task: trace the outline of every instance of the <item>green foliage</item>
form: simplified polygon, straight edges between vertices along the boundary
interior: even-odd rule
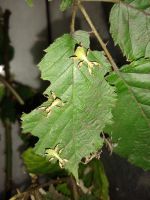
[[[117,45],[118,43],[120,47],[127,59],[131,61],[144,57],[146,58],[150,57],[150,39],[149,41],[150,34],[149,29],[150,31],[150,1],[148,0],[134,0],[136,1],[131,0],[127,0],[124,2],[130,2],[128,3],[121,2],[113,6],[110,16],[110,25],[111,23],[110,31],[114,40]]]
[[[140,59],[142,60],[135,61],[129,65],[124,66],[121,70],[120,77],[114,73],[108,77],[109,83],[116,86],[116,90],[118,97],[117,104],[114,110],[113,109],[114,122],[109,128],[109,133],[112,133],[114,143],[118,143],[118,145],[115,149],[115,152],[122,156],[127,158],[130,161],[136,165],[141,167],[147,170],[150,169],[150,140],[148,139],[150,134],[150,59]]]
[[[60,7],[61,11],[65,11],[68,7],[70,7],[73,2],[73,0],[61,0],[61,4]]]
[[[54,176],[56,173],[57,175],[62,173],[62,172],[60,173],[60,169],[57,163],[53,164],[49,163],[49,161],[44,157],[40,156],[36,154],[35,153],[32,148],[30,148],[26,150],[22,155],[23,159],[29,173],[40,174],[50,174]]]
[[[104,129],[105,125],[112,123],[112,117],[111,110],[115,103],[115,96],[113,87],[109,86],[104,77],[106,73],[110,70],[110,66],[107,61],[102,52],[90,52],[87,59],[94,61],[100,65],[94,65],[92,69],[92,74],[90,74],[86,63],[83,63],[81,67],[78,66],[79,60],[74,61],[72,57],[74,53],[74,49],[76,42],[71,36],[67,34],[56,40],[46,51],[46,54],[40,64],[41,73],[41,77],[46,80],[50,80],[51,84],[45,93],[48,97],[48,100],[29,114],[24,114],[22,117],[22,126],[24,132],[30,132],[39,138],[39,140],[35,147],[35,152],[41,155],[45,155],[45,149],[50,148],[49,154],[46,156],[49,158],[53,158],[54,161],[58,160],[61,167],[63,167],[73,174],[78,181],[78,165],[83,157],[88,159],[91,153],[96,155],[96,152],[103,146],[103,140],[100,136],[100,132]]]
[[[57,185],[56,190],[57,188],[57,191],[65,195],[66,196],[70,196],[71,194],[70,190],[69,189],[67,184],[66,183],[62,183],[62,184]]]
[[[93,195],[91,196],[95,199],[100,199],[109,200],[109,185],[102,162],[99,161],[101,160],[93,159],[89,164],[85,165],[81,165],[80,168],[79,173],[80,171],[80,181],[83,180],[83,183],[81,184],[80,182],[80,185],[85,185],[83,186],[85,187],[81,186],[82,190],[89,195],[89,193]],[[83,198],[84,200],[84,195]]]
[[[28,5],[28,6],[33,7],[33,0],[25,0]]]
[[[95,190],[95,196],[99,199],[109,200],[109,183],[105,173],[104,167],[102,163],[98,160],[93,160],[93,166],[94,164],[93,171],[94,176],[93,179],[93,183]]]
[[[65,196],[57,191],[53,185],[51,185],[48,192],[47,193],[43,199],[44,200],[57,200],[55,199],[62,200],[72,200],[70,198]]]

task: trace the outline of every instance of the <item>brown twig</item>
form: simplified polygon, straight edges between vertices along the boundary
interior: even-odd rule
[[[31,193],[36,190],[41,189],[39,188],[44,188],[51,185],[51,184],[56,185],[64,182],[68,182],[69,181],[69,177],[64,177],[66,178],[62,177],[64,178],[59,178],[55,180],[49,180],[51,181],[38,185],[40,184],[34,185],[36,186],[32,185],[26,190],[27,191],[21,192],[17,189],[17,194],[13,196],[10,200],[14,200],[20,198],[24,199],[24,196],[29,196],[30,194]]]
[[[23,100],[13,87],[0,75],[0,83],[1,81],[10,92],[11,92],[21,105],[25,104],[24,103],[24,101]]]
[[[108,58],[110,63],[111,63],[113,70],[118,71],[118,68],[112,57],[107,48],[105,43],[103,41],[96,29],[93,23],[85,9],[80,2],[79,3],[78,5],[81,11],[87,22],[91,28],[96,37],[98,41],[102,47],[105,53]]]
[[[103,49],[109,61],[112,66],[113,69],[116,73],[122,80],[125,85],[128,89],[131,95],[133,100],[136,102],[137,102],[138,107],[141,109],[143,116],[146,120],[150,128],[150,124],[143,110],[142,106],[138,103],[136,98],[132,90],[128,84],[119,70],[119,69],[113,59],[107,48],[105,43],[103,41],[96,29],[88,14],[85,9],[81,4],[79,1],[78,7],[80,8],[80,9],[87,22],[91,28],[96,37]]]
[[[76,15],[78,8],[77,4],[77,0],[74,0],[73,5],[72,11],[72,15],[70,27],[70,32],[73,33],[74,33],[75,29],[75,21]]]

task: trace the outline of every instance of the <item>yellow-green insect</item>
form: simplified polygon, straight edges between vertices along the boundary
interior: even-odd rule
[[[66,159],[64,159],[60,157],[60,154],[62,151],[63,150],[58,147],[58,144],[57,144],[54,149],[50,148],[49,148],[45,150],[45,154],[48,160],[51,161],[55,159],[57,159],[59,161],[59,165],[62,169],[67,161],[68,163],[68,160]]]
[[[92,74],[92,70],[94,66],[95,65],[99,65],[99,63],[95,62],[89,60],[87,56],[88,54],[88,52],[89,50],[85,48],[80,44],[79,44],[75,50],[74,55],[72,56],[75,60],[79,60],[78,67],[80,68],[82,66],[83,62],[87,64],[88,68],[90,74]]]

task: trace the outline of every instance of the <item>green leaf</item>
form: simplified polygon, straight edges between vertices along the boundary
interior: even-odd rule
[[[123,53],[130,61],[136,60],[142,57],[149,58],[150,56],[150,39],[149,41],[150,35],[150,1],[148,0],[142,0],[144,1],[138,0],[127,0],[125,1],[130,3],[121,2],[113,6],[110,16],[110,31],[114,40],[115,44],[119,44],[120,47],[123,52]]]
[[[61,0],[61,4],[60,7],[61,11],[65,11],[68,7],[70,7],[73,2],[73,0]]]
[[[28,6],[33,7],[33,0],[25,0],[28,5]]]
[[[115,85],[117,89],[116,91],[118,95],[118,99],[116,107],[113,111],[114,121],[115,121],[107,130],[112,135],[114,143],[118,143],[117,147],[114,149],[116,153],[126,158],[131,162],[136,165],[146,170],[150,170],[150,139],[149,141],[150,133],[150,59],[143,59],[134,62],[129,65],[124,66],[120,73],[121,73],[120,78],[115,73],[108,77],[109,82]]]
[[[94,186],[95,191],[96,189],[95,193],[95,197],[96,196],[100,199],[109,200],[109,183],[106,175],[105,172],[103,164],[98,160],[93,160],[94,172],[93,170],[94,178],[93,182]]]
[[[72,200],[70,198],[65,196],[58,192],[52,184],[51,184],[49,188],[49,190],[46,194],[46,195],[42,197],[44,197],[43,200],[57,200],[55,199],[62,200]]]
[[[131,5],[135,7],[136,8],[141,9],[145,9],[150,7],[150,1],[148,0],[124,0],[124,2],[129,3],[133,3]]]
[[[86,165],[80,165],[79,171],[80,173],[80,186],[81,190],[88,194],[89,192],[93,195],[93,199],[95,196],[95,199],[100,199],[109,200],[109,183],[106,175],[105,172],[103,165],[101,161],[96,159],[93,159],[91,162]],[[81,183],[82,181],[82,185]]]
[[[40,64],[40,68],[42,73],[41,75],[43,79],[52,81],[50,86],[45,92],[49,98],[38,108],[33,111],[29,114],[24,114],[22,118],[22,125],[24,132],[30,132],[39,138],[39,140],[35,147],[35,152],[42,155],[49,151],[48,158],[57,158],[61,167],[63,167],[73,174],[77,180],[78,178],[78,165],[83,157],[88,157],[90,153],[94,153],[102,147],[104,141],[100,137],[100,132],[104,129],[105,125],[112,122],[112,117],[111,110],[115,103],[115,95],[113,87],[109,86],[104,77],[105,74],[110,70],[110,66],[107,61],[102,52],[90,52],[87,59],[93,58],[91,59],[99,64],[99,66],[94,65],[91,75],[85,62],[80,67],[78,66],[79,60],[73,61],[72,55],[74,54],[74,49],[76,42],[70,35],[64,35],[53,43],[46,51],[47,52]],[[46,148],[50,148],[49,150],[45,151]],[[55,103],[59,101],[59,105]],[[54,98],[54,92],[56,96]]]
[[[40,156],[36,154],[35,153],[32,148],[30,148],[26,150],[22,155],[25,165],[26,166],[29,173],[40,174],[56,174],[60,173],[60,169],[58,165],[58,164],[55,163],[55,164],[50,163],[49,161],[45,159],[45,157]]]
[[[82,42],[80,43],[86,48],[88,48],[90,45],[89,37],[89,33],[85,31],[79,30],[73,33],[74,40],[75,39],[78,43]]]
[[[66,196],[70,196],[71,194],[70,189],[69,191],[68,184],[66,183],[61,183],[63,184],[59,184],[56,186],[56,190],[60,193],[61,193]]]

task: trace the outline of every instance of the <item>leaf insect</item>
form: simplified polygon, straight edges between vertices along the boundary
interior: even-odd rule
[[[47,114],[48,117],[51,113],[53,108],[56,107],[60,107],[64,106],[64,102],[62,102],[62,100],[58,97],[56,96],[54,92],[51,91],[51,97],[53,98],[49,99],[50,103],[50,105],[47,105],[47,101],[44,106],[40,107],[40,109],[45,110]]]
[[[89,73],[92,74],[92,70],[94,67],[94,65],[99,65],[99,63],[92,61],[91,62],[88,58],[89,49],[87,49],[80,44],[82,43],[77,44],[75,47],[74,54],[75,55],[71,56],[74,60],[79,60],[78,67],[80,68],[84,62],[85,63],[86,63],[88,67]]]
[[[60,156],[61,151],[62,153],[62,148],[61,150],[58,146],[58,144],[53,148],[55,149],[50,148],[46,148],[45,150],[45,154],[49,161],[51,161],[55,159],[56,159],[60,162],[59,163],[60,168],[63,168],[66,162],[68,162],[68,160],[66,159],[62,159]]]

